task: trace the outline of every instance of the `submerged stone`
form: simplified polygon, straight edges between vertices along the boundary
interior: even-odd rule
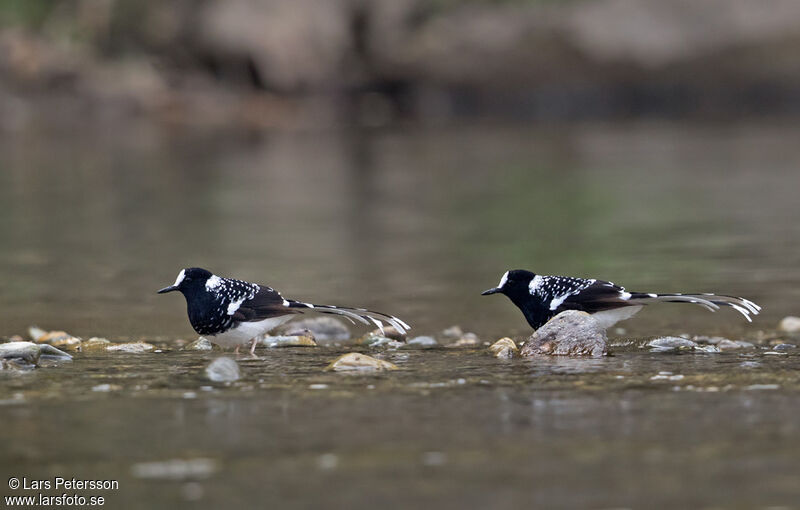
[[[280,329],[281,334],[285,334],[292,331],[306,329],[310,331],[315,339],[319,343],[348,341],[351,337],[350,331],[342,321],[331,317],[314,317],[300,320],[294,321]]]
[[[514,355],[519,353],[519,349],[515,343],[511,338],[506,337],[497,341],[488,348],[496,358],[503,359],[508,359],[514,357]]]
[[[73,359],[71,355],[48,344],[39,344],[24,341],[22,342],[11,342],[0,344],[0,359],[11,360],[17,360],[21,362],[36,365],[41,358],[46,358],[58,360],[68,360]]]
[[[532,334],[528,341],[521,350],[521,356],[550,355],[595,356],[602,356],[607,354],[607,337],[605,331],[596,320],[587,313],[573,310],[568,310],[558,314]]]
[[[362,371],[366,372],[373,371],[380,371],[397,370],[399,367],[389,362],[358,353],[348,353],[341,356],[329,364],[326,370],[333,371]]]
[[[207,378],[214,382],[232,382],[238,380],[240,377],[240,370],[238,364],[232,359],[228,357],[221,357],[214,360],[206,367],[205,372]]]
[[[735,341],[727,339],[722,339],[716,343],[716,347],[722,350],[747,349],[756,347],[752,343],[744,341]]]
[[[779,324],[778,329],[784,332],[791,333],[800,333],[800,317],[794,316],[787,316],[781,320]]]

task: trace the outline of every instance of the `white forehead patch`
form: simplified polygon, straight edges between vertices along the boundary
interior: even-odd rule
[[[506,283],[507,283],[508,279],[509,271],[506,271],[502,277],[498,285],[498,288],[503,288]]]
[[[184,279],[185,277],[185,269],[182,269],[179,273],[174,284],[175,287],[179,286]]]
[[[215,275],[211,275],[213,276],[209,277],[205,284],[205,286],[206,290],[210,291],[215,289],[221,285],[222,283],[222,279]]]
[[[531,281],[529,284],[529,293],[531,294],[535,294],[539,287],[543,283],[543,279],[541,275],[536,275]]]

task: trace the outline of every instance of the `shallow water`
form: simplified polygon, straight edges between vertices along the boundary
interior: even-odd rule
[[[671,125],[585,126],[545,130],[504,127],[361,133],[275,135],[256,140],[172,139],[3,139],[0,154],[0,279],[0,336],[23,334],[29,324],[111,339],[142,338],[157,342],[164,352],[137,355],[77,353],[74,360],[24,373],[0,373],[4,445],[0,453],[2,472],[8,476],[109,478],[120,480],[121,490],[104,493],[111,508],[244,504],[283,507],[333,506],[546,507],[795,507],[800,499],[800,371],[800,353],[768,354],[768,348],[713,354],[657,354],[638,347],[640,337],[662,334],[720,334],[733,339],[757,340],[771,335],[780,317],[800,311],[799,149],[791,126],[703,126]],[[638,291],[714,291],[747,296],[765,307],[752,326],[730,309],[715,314],[675,304],[645,310],[614,336],[620,344],[637,340],[605,359],[495,360],[482,348],[376,352],[403,370],[379,375],[346,375],[322,370],[348,347],[264,350],[262,360],[239,359],[243,379],[229,385],[207,382],[202,369],[218,354],[172,350],[174,338],[193,338],[180,297],[154,295],[185,265],[202,265],[218,272],[271,284],[293,299],[361,305],[398,314],[423,335],[456,323],[488,340],[527,332],[522,316],[504,299],[477,296],[510,267],[611,279]],[[211,471],[175,480],[135,476],[138,464],[172,459],[211,459]]]

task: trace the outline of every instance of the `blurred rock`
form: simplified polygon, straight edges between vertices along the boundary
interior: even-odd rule
[[[163,461],[144,462],[133,464],[131,468],[131,474],[136,478],[145,479],[178,481],[190,479],[201,479],[208,478],[217,471],[218,467],[215,460],[207,458],[194,458],[192,459],[174,459]]]
[[[0,358],[5,359],[13,359],[32,364],[37,364],[40,358],[45,357],[58,360],[68,360],[73,359],[71,355],[48,344],[38,344],[31,342],[9,342],[0,344]]]
[[[787,316],[780,321],[778,328],[781,331],[788,333],[800,333],[800,317],[792,316]]]
[[[443,341],[448,342],[454,342],[461,338],[464,334],[464,333],[461,327],[457,325],[449,327],[442,331],[439,336]]]
[[[753,348],[755,347],[752,343],[744,341],[735,341],[723,338],[716,343],[716,346],[721,350],[746,349]]]
[[[81,340],[63,331],[46,331],[32,325],[29,329],[29,333],[32,339],[38,343],[46,343],[55,347],[68,350],[80,350]]]
[[[329,364],[326,370],[339,372],[344,371],[349,371],[370,372],[379,371],[398,370],[397,366],[389,362],[381,360],[359,353],[349,353],[341,356]]]
[[[356,345],[364,345],[372,347],[387,347],[396,349],[406,344],[391,338],[380,335],[380,330],[376,330],[360,338],[356,341]]]
[[[514,355],[519,353],[519,350],[515,343],[511,338],[506,337],[497,341],[488,348],[496,358],[507,359],[514,357]]]
[[[407,341],[405,345],[400,348],[405,349],[424,349],[435,348],[439,346],[438,342],[433,337],[427,336],[419,336],[414,338]]]
[[[204,337],[199,337],[198,339],[188,344],[182,348],[182,350],[197,351],[210,351],[214,349],[214,344]]]
[[[694,352],[704,352],[711,353],[720,351],[720,347],[713,345],[702,345],[686,338],[678,337],[662,337],[649,341],[647,346],[651,347],[651,352],[679,352],[683,351]]]
[[[149,352],[155,349],[154,345],[144,342],[129,342],[131,343],[111,344],[106,347],[106,351],[110,352],[133,353],[144,353]]]
[[[321,345],[327,343],[341,342],[349,340],[352,337],[350,331],[342,321],[331,317],[314,317],[293,321],[279,329],[282,335],[289,332],[306,329],[312,333],[316,342]]]
[[[292,336],[266,336],[259,342],[263,345],[271,348],[290,347],[316,347],[317,345],[312,335],[294,335]]]
[[[391,326],[387,326],[383,328],[383,331],[376,329],[367,334],[370,335],[379,336],[402,342],[406,339],[406,334],[399,331],[395,328]]]
[[[82,342],[80,348],[81,351],[105,350],[111,345],[110,341],[104,338],[93,337]]]
[[[454,342],[447,345],[446,347],[474,347],[480,345],[480,340],[475,333],[467,332],[469,333],[464,333]]]
[[[520,352],[522,356],[548,355],[601,356],[607,354],[607,338],[605,330],[587,313],[571,310],[567,310],[557,315],[533,333]]]
[[[788,351],[796,348],[796,345],[792,344],[784,343],[774,346],[773,349],[775,351]]]
[[[238,380],[240,377],[240,370],[238,364],[232,359],[228,357],[221,357],[214,360],[206,367],[205,372],[207,378],[214,382],[232,382]]]

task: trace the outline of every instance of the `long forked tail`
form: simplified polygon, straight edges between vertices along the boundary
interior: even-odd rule
[[[752,322],[751,315],[758,315],[761,309],[760,306],[744,298],[706,293],[702,294],[692,294],[672,293],[664,294],[642,293],[631,293],[630,302],[637,303],[646,304],[658,302],[683,302],[697,304],[713,312],[717,310],[722,306],[728,306],[733,308],[740,313],[750,322]]]
[[[357,308],[340,307],[329,305],[318,305],[291,300],[289,300],[289,308],[310,309],[320,313],[342,316],[354,323],[358,322],[369,325],[373,324],[379,328],[383,333],[384,329],[384,322],[398,330],[400,333],[405,334],[411,327],[399,318],[379,312]]]

